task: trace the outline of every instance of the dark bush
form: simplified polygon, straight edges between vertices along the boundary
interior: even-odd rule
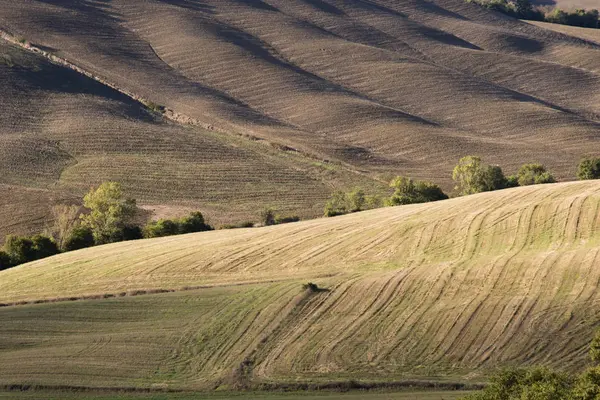
[[[152,238],[170,236],[180,234],[208,231],[213,229],[210,225],[206,224],[202,213],[198,212],[192,212],[189,216],[178,219],[159,219],[161,220],[151,222],[144,227],[143,232],[143,237],[148,238]]]
[[[30,238],[11,235],[6,237],[4,249],[10,260],[13,265],[17,265],[25,263],[33,260],[34,258],[33,242]]]
[[[267,208],[262,211],[262,212],[260,217],[262,225],[265,226],[271,226],[276,224],[276,220],[275,211],[271,208]]]
[[[136,240],[144,238],[142,230],[139,226],[132,225],[128,225],[123,227],[112,236],[111,237],[111,242],[118,242]]]
[[[0,251],[0,271],[13,267],[10,256],[4,251]]]
[[[182,234],[198,232],[207,231],[214,229],[212,227],[206,224],[203,216],[201,212],[192,212],[188,217],[184,217],[177,221],[179,226],[179,233]]]
[[[36,235],[30,238],[10,235],[6,239],[4,246],[4,252],[8,258],[8,264],[14,266],[52,256],[59,253],[59,250],[56,244],[52,239],[42,235]]]
[[[586,158],[582,160],[578,166],[577,176],[581,180],[600,179],[600,157],[596,158]]]
[[[312,292],[316,292],[320,291],[320,290],[317,284],[310,282],[302,285],[303,290],[306,290]]]
[[[54,240],[46,236],[40,235],[36,235],[31,238],[32,246],[33,258],[31,261],[35,260],[49,257],[57,254],[60,252],[57,245]]]
[[[513,175],[506,177],[506,188],[510,188],[517,187],[519,186],[518,177],[519,176]]]
[[[70,235],[65,239],[64,244],[64,251],[72,251],[94,246],[94,238],[92,230],[89,227],[79,226],[74,228]]]

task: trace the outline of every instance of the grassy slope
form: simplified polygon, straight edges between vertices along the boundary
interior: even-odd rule
[[[2,145],[0,149],[0,182],[55,191],[59,188],[79,194],[91,184],[104,179],[120,179],[141,202],[169,211],[200,207],[225,220],[248,219],[267,203],[306,216],[319,214],[324,199],[333,187],[378,186],[374,178],[386,180],[397,173],[433,179],[450,188],[451,167],[465,154],[479,154],[511,171],[524,162],[537,161],[547,164],[560,179],[571,178],[581,155],[598,153],[600,90],[600,45],[495,14],[460,0],[417,1],[245,0],[116,0],[109,2],[50,0],[24,0],[7,4],[0,15],[0,27],[67,59],[126,90],[163,105],[216,130],[208,132],[149,120],[137,105],[89,82],[65,83],[65,72],[44,67],[48,74],[35,72],[40,61],[25,57],[30,68],[9,68],[8,63],[0,62],[0,90],[10,94],[0,106]],[[341,163],[326,169],[305,158],[240,138],[234,140],[229,134],[249,135],[300,150],[312,156]],[[0,53],[22,59],[4,45]]]
[[[596,313],[600,273],[596,267],[600,250],[600,182],[580,182],[513,189],[430,204],[392,208],[268,228],[213,232],[105,246],[62,255],[0,273],[0,301],[9,301],[119,292],[127,290],[205,285],[211,288],[148,296],[0,308],[0,319],[12,322],[0,325],[0,383],[178,387],[209,389],[238,382],[233,373],[243,360],[251,360],[251,382],[327,381],[352,378],[389,381],[409,378],[479,381],[490,369],[501,365],[541,363],[570,370],[585,366],[588,340],[599,323]],[[330,290],[311,294],[301,291],[301,282],[313,281]]]

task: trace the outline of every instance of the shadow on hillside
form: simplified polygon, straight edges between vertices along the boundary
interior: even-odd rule
[[[336,15],[344,15],[345,13],[340,9],[332,5],[321,0],[302,0],[306,3],[307,3],[315,8],[328,13]]]
[[[261,0],[234,0],[238,3],[239,3],[243,4],[252,8],[254,8],[267,11],[280,11],[277,8],[269,4],[268,4]]]
[[[214,14],[214,6],[208,5],[198,1],[192,0],[159,0],[160,2],[165,3],[182,8],[212,14]]]

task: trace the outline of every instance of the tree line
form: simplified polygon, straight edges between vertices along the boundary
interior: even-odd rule
[[[116,182],[105,182],[95,189],[90,190],[83,199],[83,208],[75,205],[57,205],[52,210],[54,224],[44,232],[30,237],[13,235],[8,235],[0,254],[0,270],[5,269],[61,253],[104,244],[146,238],[151,238],[212,230],[213,228],[205,222],[202,212],[193,212],[185,217],[177,219],[162,219],[150,222],[144,226],[140,226],[134,221],[139,212],[135,199],[126,197],[120,184]]]
[[[557,182],[554,177],[543,164],[531,163],[521,166],[515,175],[506,176],[500,166],[486,164],[480,157],[474,156],[462,157],[453,169],[452,178],[455,183],[454,196],[461,196],[515,187]],[[392,206],[430,202],[448,199],[449,197],[437,184],[427,181],[414,180],[408,177],[398,176],[389,183],[394,192],[390,197],[383,199],[373,196],[369,196],[361,189],[357,188],[350,192],[336,191],[325,204],[324,215],[330,217],[385,206]],[[579,180],[600,179],[600,157],[582,159],[577,168],[577,176]]]
[[[592,341],[589,352],[590,358],[594,365],[585,370],[581,374],[575,375],[553,370],[545,367],[517,368],[510,368],[499,371],[493,376],[489,385],[482,391],[466,396],[463,400],[600,400],[600,350],[600,331]]]
[[[539,21],[589,28],[600,28],[600,12],[596,9],[589,10],[581,9],[577,9],[573,11],[566,11],[556,8],[548,12],[544,12],[541,8],[535,6],[528,0],[467,0],[467,2],[472,2],[491,10],[497,11],[516,18],[530,20]]]
[[[135,222],[139,212],[135,199],[126,197],[120,184],[116,182],[104,182],[98,188],[90,190],[83,198],[83,207],[75,205],[59,205],[52,208],[53,224],[45,232],[31,236],[8,235],[0,252],[0,270],[5,269],[58,254],[104,244],[146,238],[153,238],[213,230],[199,210],[181,218],[156,220],[141,226]],[[398,175],[389,185],[394,190],[390,197],[383,199],[377,196],[368,195],[360,187],[349,192],[335,191],[325,205],[324,215],[330,217],[385,206],[393,206],[437,201],[450,198],[436,183],[416,180]],[[500,166],[485,164],[480,157],[468,156],[461,159],[452,172],[455,185],[455,195],[460,196],[512,187],[556,182],[551,173],[541,164],[524,164],[515,175],[505,176]],[[577,175],[579,179],[600,179],[600,157],[583,159],[578,166]],[[267,208],[261,212],[259,227],[299,221],[299,217],[278,215],[273,208]],[[258,225],[252,222],[245,222],[235,225],[224,225],[225,229],[252,227]]]

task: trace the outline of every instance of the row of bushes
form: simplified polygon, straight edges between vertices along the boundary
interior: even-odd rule
[[[48,257],[63,252],[67,252],[102,244],[147,238],[151,238],[211,230],[211,226],[206,223],[201,212],[193,212],[189,216],[178,219],[163,219],[151,222],[142,227],[135,223],[135,218],[139,211],[134,200],[124,196],[121,185],[115,182],[105,182],[96,189],[92,189],[83,199],[84,207],[63,205],[54,207],[52,211],[54,223],[45,234],[38,234],[31,237],[8,235],[0,255],[0,270]]]
[[[510,368],[500,371],[492,378],[490,383],[484,390],[466,396],[464,400],[511,400],[515,399],[526,400],[595,400],[600,399],[600,369],[597,365],[600,361],[600,334],[597,333],[591,344],[590,353],[590,358],[596,365],[592,366],[578,375],[573,375],[543,367],[519,368]]]
[[[454,168],[452,177],[455,183],[455,195],[460,196],[520,186],[538,184],[553,183],[557,181],[544,165],[536,163],[524,164],[514,175],[506,176],[500,166],[485,164],[480,157],[472,156],[467,156],[460,159],[458,164]],[[382,205],[391,206],[421,203],[443,200],[449,198],[438,185],[427,181],[417,181],[408,177],[398,176],[389,185],[394,191],[390,197],[382,201],[375,197],[366,195],[362,189],[356,189],[348,193],[337,191],[330,198],[325,206],[324,215],[330,217],[378,207]],[[577,175],[580,180],[593,179],[600,179],[600,157],[598,158],[585,158],[578,165]]]
[[[483,7],[509,15],[516,18],[554,23],[566,25],[590,28],[600,28],[600,14],[598,10],[594,9],[590,10],[578,9],[569,12],[556,8],[549,12],[544,12],[541,8],[537,8],[528,0],[468,0],[466,1],[475,3]]]

